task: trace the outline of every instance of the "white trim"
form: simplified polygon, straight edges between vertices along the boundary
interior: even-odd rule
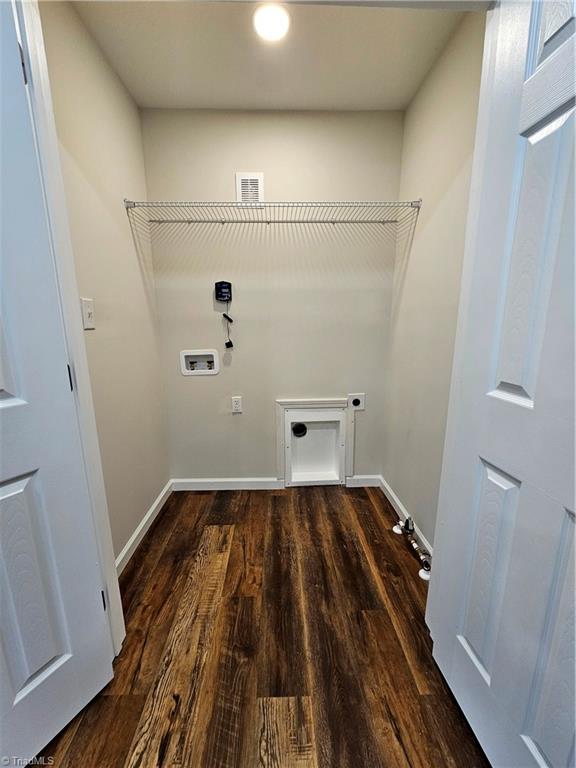
[[[245,478],[178,478],[171,481],[173,491],[228,490],[266,490],[279,489],[284,487],[284,481],[274,477],[249,477]]]
[[[173,489],[173,481],[169,480],[144,516],[139,524],[119,554],[115,561],[115,565],[118,576],[121,574],[136,549],[144,537],[168,498],[171,494]]]
[[[411,516],[399,498],[383,476],[380,476],[380,488],[401,519],[404,520]],[[423,547],[432,556],[433,554],[433,548],[415,522],[414,524],[415,538],[419,540]]]
[[[382,488],[383,480],[381,475],[354,475],[346,477],[346,487],[352,488],[355,487],[375,487]]]
[[[54,252],[68,354],[75,385],[75,401],[85,470],[99,552],[103,586],[106,592],[112,645],[115,654],[119,653],[126,633],[116,570],[106,497],[83,330],[75,268],[60,157],[39,9],[36,0],[15,3],[22,45],[29,68],[30,86],[28,90],[39,153]]]
[[[282,398],[275,401],[282,409],[325,408],[346,408],[348,403],[347,398],[304,398],[298,399]]]
[[[285,414],[288,407],[282,403],[291,401],[276,401],[276,402],[276,469],[278,479],[284,487],[285,479],[285,449],[284,430]]]
[[[356,415],[356,409],[352,407],[349,407],[347,401],[346,414],[346,436],[345,459],[345,469],[344,471],[346,479],[354,476],[355,437]]]

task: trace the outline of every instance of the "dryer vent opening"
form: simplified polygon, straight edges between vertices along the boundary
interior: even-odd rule
[[[305,423],[297,422],[292,425],[292,433],[296,438],[304,437],[307,433],[308,429]]]

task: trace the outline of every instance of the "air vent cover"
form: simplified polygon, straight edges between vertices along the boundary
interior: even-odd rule
[[[264,174],[259,172],[236,172],[236,198],[237,202],[250,203],[258,203],[264,200],[263,188],[264,180]]]

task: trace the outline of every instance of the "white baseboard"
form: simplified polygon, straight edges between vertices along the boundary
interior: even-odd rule
[[[136,549],[155,519],[173,490],[173,481],[169,480],[146,513],[137,527],[119,554],[115,561],[117,574],[120,575]]]
[[[256,477],[252,478],[181,478],[172,480],[172,491],[178,491],[221,490],[266,490],[284,488],[284,482],[274,477]]]
[[[115,562],[118,575],[120,575],[143,538],[159,513],[172,491],[233,490],[268,490],[284,488],[284,480],[272,477],[256,477],[252,478],[178,478],[170,480],[163,488],[118,556]],[[346,487],[376,487],[380,488],[399,516],[403,520],[410,516],[408,512],[394,491],[382,475],[354,475],[346,478]],[[432,555],[434,549],[415,523],[415,534],[426,550]]]
[[[383,476],[379,476],[380,481],[379,486],[382,491],[401,519],[404,520],[411,516],[402,503],[399,498],[388,483]],[[433,556],[433,548],[415,522],[414,525],[414,530],[417,538],[429,554]]]
[[[382,483],[382,479],[381,475],[353,475],[346,478],[346,487],[381,487]]]

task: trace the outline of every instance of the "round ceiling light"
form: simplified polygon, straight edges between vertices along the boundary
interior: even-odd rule
[[[290,16],[282,5],[272,4],[260,6],[255,12],[253,18],[254,27],[258,35],[267,42],[275,42],[284,38],[288,31],[290,24]]]

